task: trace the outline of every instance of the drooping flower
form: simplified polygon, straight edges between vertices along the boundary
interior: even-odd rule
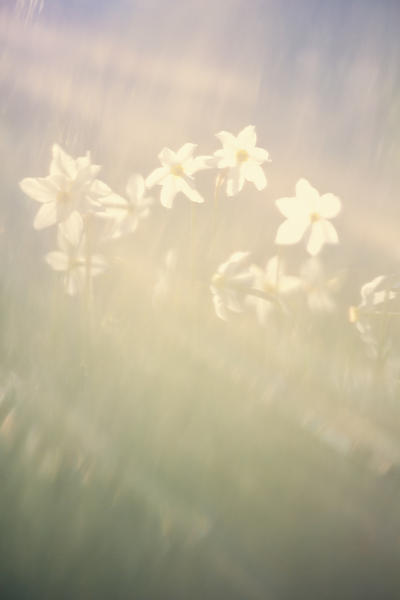
[[[250,270],[254,277],[254,288],[265,293],[265,298],[253,295],[249,295],[245,301],[255,307],[257,317],[261,324],[265,324],[268,315],[273,308],[277,306],[277,301],[281,295],[289,294],[297,290],[301,287],[301,281],[298,277],[286,275],[284,263],[278,256],[273,256],[267,263],[265,269],[263,269],[257,265],[251,265]]]
[[[146,179],[146,186],[150,188],[157,184],[162,187],[161,191],[160,200],[162,205],[167,208],[172,208],[173,203],[175,196],[179,193],[183,193],[190,201],[198,203],[203,203],[204,199],[198,191],[193,186],[193,175],[199,171],[208,168],[206,157],[193,157],[193,153],[196,147],[196,144],[186,143],[176,152],[164,147],[158,156],[162,166],[155,169]]]
[[[398,277],[386,275],[380,275],[363,285],[360,290],[361,300],[360,305],[349,307],[349,319],[351,323],[354,323],[364,341],[370,343],[374,342],[373,326],[377,316],[386,314],[388,316],[393,313],[392,301],[399,297],[400,285]]]
[[[227,261],[222,264],[218,267],[217,272],[213,275],[210,287],[214,306],[217,316],[223,320],[227,320],[229,311],[236,312],[242,312],[243,308],[243,303],[246,293],[252,286],[254,277],[249,268],[245,268],[245,264],[250,252],[243,252],[239,251],[232,254]]]
[[[88,252],[87,243],[87,238],[84,231],[83,219],[77,211],[73,211],[67,220],[59,225],[57,239],[59,249],[48,253],[45,258],[46,262],[55,270],[64,273],[64,284],[66,292],[70,295],[74,295],[83,290],[86,281],[93,276],[100,274],[106,268],[106,261],[102,256]]]
[[[226,131],[219,132],[216,136],[222,144],[224,148],[218,150],[214,153],[214,157],[216,157],[215,164],[217,168],[226,170],[226,192],[228,196],[233,196],[241,191],[246,181],[252,182],[260,192],[267,186],[267,181],[263,169],[260,165],[269,160],[269,153],[264,149],[256,147],[256,134],[254,126],[249,125],[242,130],[236,137],[232,134]]]
[[[96,198],[102,195],[101,190],[103,185],[103,192],[109,187],[95,179],[101,167],[91,163],[90,153],[75,159],[70,156],[58,145],[54,144],[52,148],[52,159],[50,165],[50,173],[47,177],[25,178],[19,184],[24,193],[41,204],[34,220],[34,228],[39,230],[66,220],[73,211],[85,210],[92,205]]]
[[[317,190],[305,179],[300,179],[296,185],[296,197],[281,198],[276,201],[277,207],[287,219],[279,226],[274,243],[286,245],[297,243],[308,232],[307,251],[313,256],[317,255],[325,243],[338,244],[338,236],[336,230],[329,220],[337,215],[341,209],[341,200],[330,192],[321,196]]]
[[[148,217],[153,199],[145,195],[145,183],[143,177],[137,174],[130,177],[126,186],[127,199],[117,194],[112,194],[102,197],[99,201],[104,210],[105,214],[115,220],[115,226],[113,230],[113,237],[118,237],[121,235],[134,232],[137,228],[140,221]]]

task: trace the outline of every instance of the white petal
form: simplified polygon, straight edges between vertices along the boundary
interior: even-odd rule
[[[303,178],[297,181],[296,188],[296,197],[304,203],[304,206],[308,208],[310,212],[314,212],[317,210],[319,201],[319,192],[305,179]]]
[[[144,194],[145,188],[145,183],[143,177],[139,174],[133,174],[129,179],[126,187],[126,191],[131,200],[137,200],[142,198]]]
[[[284,198],[277,199],[275,203],[277,207],[284,216],[289,219],[297,219],[299,218],[304,220],[309,218],[309,212],[299,198],[295,197],[284,197]]]
[[[39,230],[50,226],[56,223],[57,219],[57,207],[56,202],[47,202],[41,206],[35,217],[33,225],[34,229]]]
[[[326,243],[335,244],[339,243],[338,235],[334,226],[328,221],[324,219],[321,219],[320,222],[321,227],[323,231],[324,238]]]
[[[308,226],[308,221],[304,219],[288,219],[281,224],[278,229],[275,239],[275,244],[287,245],[294,244],[300,241],[304,234]]]
[[[182,164],[183,163],[189,159],[191,159],[194,151],[198,145],[190,143],[186,143],[180,148],[176,154],[177,158],[177,162]]]
[[[82,240],[83,228],[84,226],[82,217],[77,211],[73,211],[66,221],[59,226],[62,235],[73,247],[78,247]]]
[[[289,276],[283,275],[285,276],[280,277],[279,282],[278,289],[279,287],[279,292],[283,294],[292,292],[300,288],[302,281],[297,277],[293,276]]]
[[[255,126],[250,125],[241,130],[242,131],[238,134],[237,141],[238,147],[242,147],[246,149],[250,147],[254,147],[256,143],[256,139]]]
[[[249,150],[249,156],[254,160],[260,163],[264,162],[268,160],[269,160],[269,153],[264,149],[256,147]]]
[[[341,203],[340,199],[336,196],[332,194],[328,193],[321,196],[319,200],[318,209],[319,214],[323,217],[328,219],[333,218],[340,212],[341,208]]]
[[[218,133],[217,132],[216,136],[223,145],[223,146],[232,147],[236,148],[237,144],[236,142],[236,138],[230,133],[226,131],[222,131]]]
[[[160,201],[163,206],[167,208],[172,208],[174,198],[178,190],[176,184],[176,177],[170,174],[165,180],[162,188],[160,197]]]
[[[263,190],[267,185],[267,180],[262,167],[253,163],[249,162],[245,164],[244,171],[244,175],[247,180],[254,183],[256,187],[259,191]]]
[[[229,170],[226,187],[227,195],[231,197],[239,193],[242,189],[245,181],[243,173],[241,167],[234,167]]]
[[[58,144],[54,144],[52,148],[52,155],[53,157],[50,166],[50,175],[63,175],[71,179],[75,177],[77,173],[76,161],[61,148]]]
[[[164,167],[169,167],[178,162],[177,156],[176,153],[168,148],[164,147],[161,151],[158,156],[160,161]]]
[[[221,169],[224,169],[228,167],[235,167],[237,164],[236,153],[237,155],[237,149],[233,147],[225,147],[224,149],[218,150],[214,153],[216,163],[214,166]]]
[[[218,292],[213,292],[212,298],[216,315],[221,319],[226,321],[228,316],[226,307],[221,297]]]
[[[187,198],[193,202],[198,203],[204,203],[204,199],[197,190],[196,190],[189,185],[184,179],[180,178],[178,181],[178,185],[177,186],[183,194],[184,193],[187,197]]]
[[[218,269],[218,273],[223,274],[227,276],[231,276],[237,271],[238,267],[242,263],[246,260],[250,253],[251,252],[245,251],[236,251],[229,257],[227,261],[221,264]]]
[[[56,271],[64,271],[68,269],[69,260],[67,255],[63,252],[58,251],[54,251],[46,254],[45,259],[48,264]]]
[[[382,281],[384,280],[385,276],[382,275],[375,278],[371,281],[365,284],[361,287],[361,296],[363,300],[367,300],[368,296],[372,294]]]
[[[312,256],[316,256],[320,251],[326,240],[324,230],[323,224],[320,220],[311,225],[311,231],[307,245],[307,250]]]
[[[98,179],[96,179],[91,183],[90,192],[97,196],[107,196],[111,194],[112,192],[111,188],[105,183]]]
[[[160,167],[152,171],[146,179],[145,183],[147,188],[150,188],[157,184],[160,184],[167,177],[169,173],[169,169],[165,167]]]
[[[51,202],[55,200],[59,189],[54,180],[50,177],[43,178],[24,178],[19,184],[22,190],[26,195],[35,200],[42,203]]]

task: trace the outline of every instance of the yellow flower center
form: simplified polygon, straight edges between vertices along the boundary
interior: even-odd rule
[[[57,202],[64,203],[70,200],[70,196],[68,192],[64,190],[60,190],[57,194],[57,198],[56,196]]]
[[[357,307],[353,306],[350,306],[348,310],[348,318],[350,323],[354,323],[358,321],[359,317],[359,313]]]
[[[178,177],[179,177],[183,176],[184,172],[184,170],[181,164],[175,164],[177,165],[173,165],[170,169],[170,173],[175,176]]]
[[[248,160],[249,156],[246,150],[241,149],[239,150],[238,150],[236,154],[236,158],[238,163],[246,162]]]
[[[320,216],[318,213],[313,213],[310,215],[310,219],[311,223],[315,223],[320,220],[321,217]]]

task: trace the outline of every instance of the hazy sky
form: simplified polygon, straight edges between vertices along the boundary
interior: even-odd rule
[[[113,2],[94,0],[47,0],[27,17],[28,2],[19,2],[26,8],[16,13],[14,0],[0,8],[0,103],[1,153],[6,157],[13,146],[13,159],[4,176],[11,190],[17,180],[29,173],[39,173],[47,168],[50,145],[56,140],[75,154],[90,148],[114,185],[119,185],[131,169],[146,172],[155,166],[159,149],[165,145],[173,147],[188,141],[198,142],[204,154],[216,149],[215,133],[222,129],[236,131],[250,123],[256,125],[260,143],[269,150],[273,161],[270,170],[268,200],[291,193],[298,177],[306,176],[322,191],[334,191],[344,199],[347,217],[343,224],[346,239],[365,248],[366,230],[372,245],[397,260],[400,256],[397,246],[399,214],[398,201],[400,148],[399,1],[251,0],[122,0]]]

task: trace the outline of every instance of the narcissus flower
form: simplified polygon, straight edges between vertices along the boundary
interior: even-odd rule
[[[214,153],[215,160],[215,164],[217,168],[226,170],[226,192],[228,196],[234,196],[242,190],[245,181],[253,182],[258,190],[262,190],[266,187],[267,181],[263,169],[261,165],[269,159],[269,155],[267,151],[261,148],[256,147],[256,134],[254,126],[249,125],[242,130],[236,137],[232,134],[226,131],[219,132],[216,136],[224,147]]]
[[[210,288],[214,306],[217,316],[225,321],[228,317],[229,311],[238,312],[242,312],[243,308],[242,304],[247,291],[252,287],[253,279],[253,275],[245,265],[250,252],[241,252],[239,251],[232,254],[227,261],[221,264],[212,278]]]
[[[277,200],[276,205],[286,219],[280,226],[276,235],[275,243],[284,245],[297,243],[308,232],[307,251],[313,256],[317,255],[325,243],[338,244],[338,236],[334,227],[328,219],[335,217],[341,211],[341,203],[338,197],[330,193],[320,196],[317,190],[305,179],[300,179],[296,185],[296,196]]]
[[[48,253],[45,258],[46,261],[53,269],[64,273],[64,284],[66,292],[70,295],[74,295],[83,290],[85,285],[85,281],[94,276],[102,272],[106,266],[106,261],[102,256],[88,252],[86,236],[84,230],[83,220],[80,214],[76,211],[71,214],[67,220],[58,226],[58,235],[57,237],[59,249]]]
[[[113,237],[118,237],[121,235],[134,232],[137,228],[140,221],[148,217],[150,212],[150,207],[153,202],[153,199],[145,195],[145,183],[143,177],[137,174],[131,176],[127,183],[126,190],[127,198],[112,193],[98,200],[104,211],[105,215],[111,217],[115,222]]]
[[[366,334],[370,329],[371,324],[370,319],[376,315],[393,314],[392,301],[399,297],[400,287],[400,283],[398,278],[394,276],[380,275],[363,285],[360,292],[361,298],[361,303],[357,306],[351,306],[349,309],[349,321],[354,324],[362,335]]]
[[[176,152],[164,147],[158,156],[162,166],[154,170],[146,179],[146,186],[150,188],[157,184],[162,187],[161,191],[160,200],[162,205],[167,208],[172,208],[173,202],[176,195],[180,192],[193,202],[199,203],[203,203],[204,199],[197,190],[193,187],[193,175],[200,170],[208,168],[206,157],[193,157],[193,153],[196,147],[196,144],[186,143]]]
[[[265,324],[267,316],[273,307],[278,305],[273,300],[274,298],[278,299],[280,295],[286,295],[299,289],[302,282],[298,277],[286,275],[283,261],[274,255],[267,263],[265,269],[263,269],[257,265],[251,265],[250,270],[254,277],[254,288],[266,294],[265,298],[250,295],[246,298],[247,303],[255,307],[257,317],[261,324]],[[269,295],[271,299],[268,299]]]
[[[39,230],[50,226],[56,223],[65,221],[73,211],[85,209],[89,206],[94,198],[100,195],[99,191],[103,184],[95,179],[101,167],[92,164],[89,153],[76,159],[71,158],[59,145],[54,144],[52,150],[52,160],[50,166],[50,173],[47,177],[31,178],[25,178],[20,182],[20,186],[24,193],[33,199],[42,204],[34,220],[34,228]]]

